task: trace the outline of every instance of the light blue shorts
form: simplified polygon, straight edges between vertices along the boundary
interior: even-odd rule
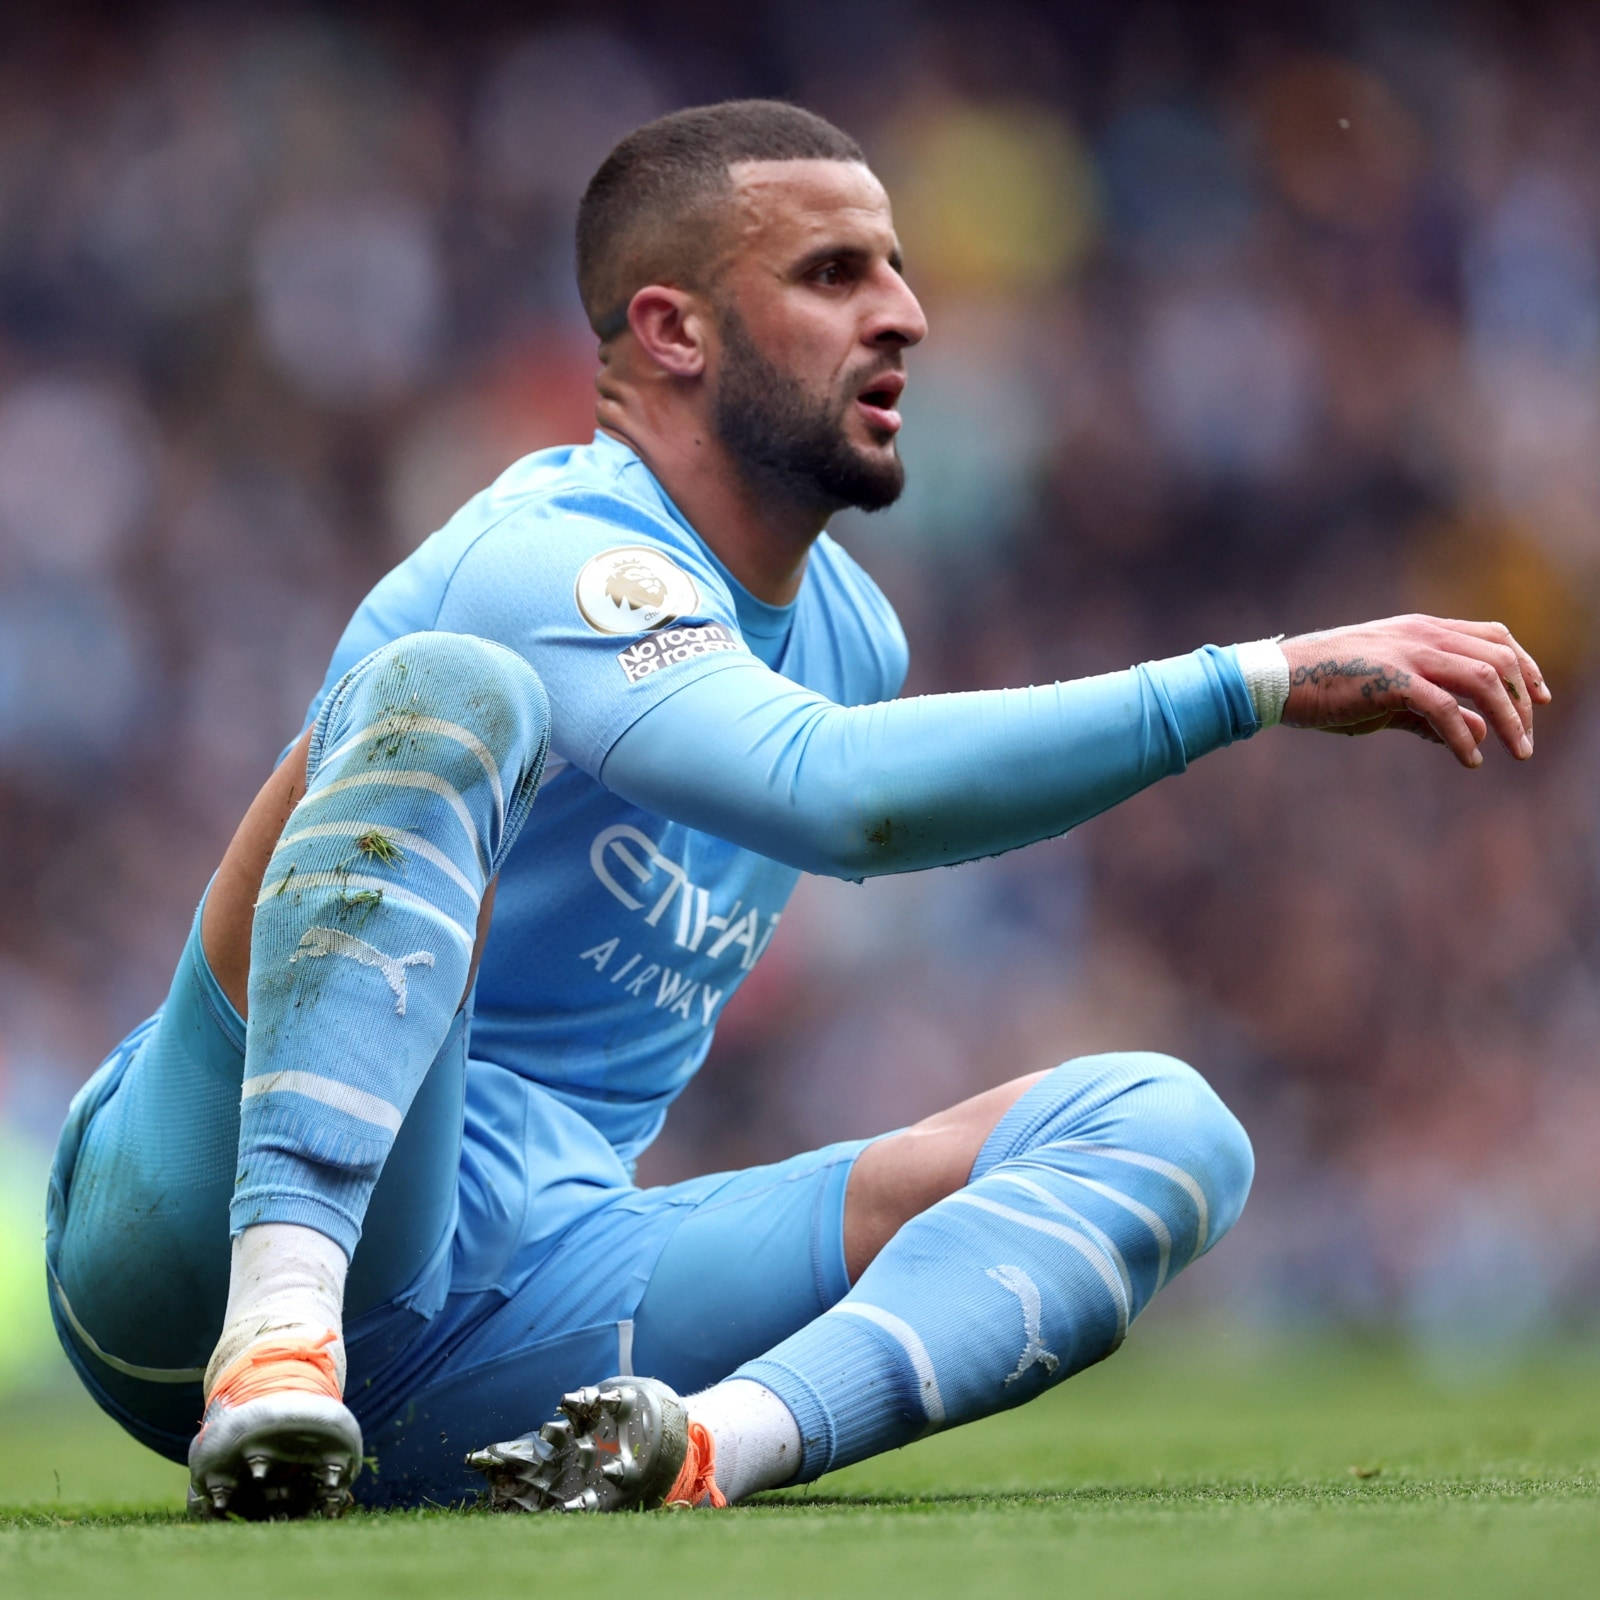
[[[633,1370],[663,1378],[684,1393],[714,1382],[821,1313],[847,1292],[842,1216],[849,1171],[866,1141],[845,1142],[774,1165],[641,1191],[617,1161],[587,1161],[580,1173],[544,1170],[565,1146],[540,1130],[571,1127],[575,1114],[534,1083],[469,1055],[470,1015],[458,1016],[406,1119],[376,1189],[346,1287],[347,1395],[378,1468],[357,1480],[357,1497],[369,1504],[450,1503],[476,1490],[461,1461],[466,1450],[528,1431],[549,1416],[563,1390]],[[75,1100],[51,1174],[46,1249],[52,1310],[63,1346],[95,1400],[137,1439],[180,1461],[199,1422],[203,1368],[222,1325],[229,1268],[228,1200],[235,1182],[244,1025],[211,974],[200,945],[198,916],[164,1008],[123,1042]]]

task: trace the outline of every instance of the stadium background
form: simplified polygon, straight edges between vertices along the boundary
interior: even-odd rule
[[[196,899],[242,809],[297,724],[348,611],[380,573],[516,454],[588,434],[592,350],[569,274],[571,216],[581,185],[617,134],[666,108],[736,94],[786,94],[855,131],[886,179],[933,336],[911,363],[903,506],[836,526],[898,604],[911,639],[913,692],[1071,677],[1193,647],[1414,608],[1503,617],[1536,652],[1557,692],[1529,769],[1496,758],[1471,775],[1416,742],[1277,734],[1208,761],[1062,841],[968,868],[866,886],[807,884],[641,1175],[666,1179],[900,1123],[1001,1078],[1104,1046],[1163,1047],[1197,1063],[1241,1112],[1258,1149],[1257,1193],[1236,1235],[1154,1315],[1402,1329],[1436,1362],[1470,1358],[1550,1327],[1583,1330],[1600,1310],[1600,837],[1600,667],[1589,629],[1600,572],[1600,19],[1572,8],[1344,5],[1296,9],[1135,5],[630,5],[597,1],[430,16],[360,8],[10,9],[0,24],[0,1214],[0,1389],[50,1375],[37,1245],[43,1165],[69,1096],[113,1041],[159,1002]]]

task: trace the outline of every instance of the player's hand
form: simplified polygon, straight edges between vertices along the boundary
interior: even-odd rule
[[[1533,752],[1533,705],[1548,703],[1552,696],[1536,663],[1503,624],[1441,619],[1423,615],[1410,615],[1289,638],[1281,642],[1290,670],[1290,689],[1282,720],[1287,725],[1353,735],[1398,727],[1447,746],[1464,766],[1476,767],[1483,761],[1480,746],[1491,729],[1516,759],[1527,759]]]

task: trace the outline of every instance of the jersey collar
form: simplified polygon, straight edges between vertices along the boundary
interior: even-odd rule
[[[619,477],[626,477],[632,487],[638,488],[693,540],[700,551],[724,582],[734,602],[741,632],[748,638],[781,643],[790,632],[798,600],[782,606],[770,604],[751,594],[731,573],[672,500],[643,459],[629,445],[598,429],[591,447],[597,458]],[[810,573],[802,578],[802,592]]]

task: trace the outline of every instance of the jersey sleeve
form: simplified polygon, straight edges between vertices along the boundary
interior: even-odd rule
[[[619,741],[602,774],[605,785],[631,803],[805,870],[854,879],[953,864],[1054,837],[1212,750],[1253,734],[1260,725],[1234,652],[1207,645],[1192,654],[1068,683],[925,697],[844,708],[763,669],[688,686],[656,708]]]
[[[519,508],[472,541],[449,577],[434,627],[489,638],[521,654],[542,678],[552,707],[552,751],[593,776],[597,774],[614,744],[638,718],[685,685],[736,666],[759,666],[740,633],[734,602],[721,576],[685,534],[627,501],[601,493],[574,493]]]

